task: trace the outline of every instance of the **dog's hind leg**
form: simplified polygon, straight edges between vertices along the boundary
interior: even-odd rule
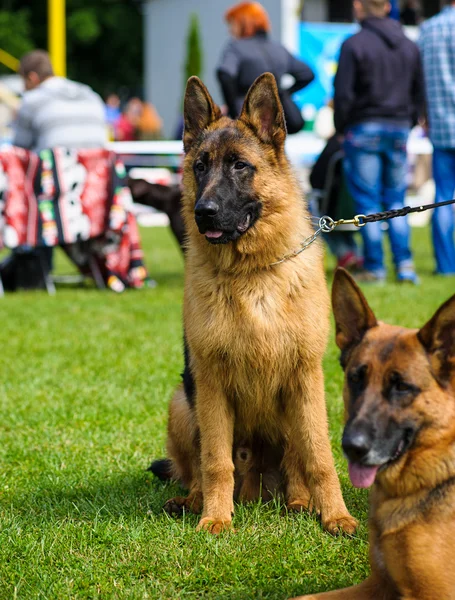
[[[181,514],[184,509],[197,513],[202,512],[202,500],[200,462],[199,435],[194,410],[188,401],[182,385],[176,391],[170,403],[167,446],[168,458],[156,461],[151,465],[152,472],[162,479],[173,479],[179,481],[182,485],[190,490],[188,497],[178,497],[172,498],[165,503],[164,510],[170,514]]]
[[[170,499],[164,504],[163,510],[169,514],[169,515],[178,516],[182,515],[184,511],[191,512],[195,514],[199,514],[202,512],[203,500],[202,492],[198,483],[190,492],[187,497],[179,496]]]
[[[343,531],[351,535],[355,530],[358,523],[348,512],[344,502],[331,451],[329,439],[322,367],[319,363],[297,371],[289,385],[286,403],[286,415],[288,430],[288,442],[283,462],[287,477],[287,504],[289,509],[298,511],[313,508],[320,514],[323,528],[335,535]],[[304,491],[309,490],[310,500]]]

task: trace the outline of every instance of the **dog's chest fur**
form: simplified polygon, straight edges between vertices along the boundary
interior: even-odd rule
[[[311,360],[312,355],[320,357],[326,342],[328,325],[327,313],[328,301],[323,271],[315,261],[311,269],[302,261],[296,260],[284,269],[269,270],[244,276],[228,277],[224,274],[216,274],[209,267],[191,270],[199,275],[186,281],[184,319],[187,339],[193,359],[210,365],[215,377],[221,380],[226,394],[235,404],[239,421],[251,421],[251,412],[255,414],[254,420],[261,428],[260,421],[268,422],[282,410],[288,384],[303,362]]]
[[[259,369],[258,360],[263,357],[268,362],[278,360],[294,360],[288,356],[298,352],[300,346],[306,345],[306,340],[302,338],[308,325],[309,315],[301,312],[308,309],[309,300],[304,275],[296,269],[291,272],[291,278],[286,280],[274,274],[261,274],[235,278],[228,278],[221,276],[206,279],[202,282],[188,282],[185,303],[185,328],[191,348],[196,354],[217,361],[221,359],[233,363],[254,363]],[[322,320],[315,314],[313,320]],[[318,307],[314,306],[314,312],[318,312]],[[326,333],[322,328],[322,337]]]
[[[455,534],[455,486],[453,480],[449,479],[433,489],[425,489],[408,497],[387,499],[375,488],[371,497],[370,536],[371,556],[376,569],[384,576],[394,582],[401,595],[408,597],[428,597],[426,587],[431,585],[435,598],[454,598],[455,572],[448,573],[446,569],[433,568],[431,564],[438,565],[447,564],[453,555],[453,541]]]

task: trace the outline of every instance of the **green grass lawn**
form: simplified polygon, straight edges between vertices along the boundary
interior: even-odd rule
[[[367,575],[367,492],[352,489],[340,448],[342,426],[341,373],[336,349],[332,340],[325,359],[326,386],[333,448],[347,506],[362,523],[355,538],[333,538],[323,532],[316,518],[310,515],[284,515],[278,504],[237,506],[234,521],[236,532],[215,537],[195,532],[196,516],[173,520],[160,510],[166,499],[180,491],[177,485],[164,485],[144,470],[152,459],[164,455],[168,401],[182,369],[181,314],[183,261],[169,232],[164,229],[142,230],[148,268],[158,283],[157,288],[116,294],[87,288],[60,287],[55,298],[40,292],[10,294],[0,301],[2,324],[0,331],[1,391],[0,406],[0,598],[157,598],[284,599],[291,595],[346,586],[360,581]],[[427,230],[415,230],[413,244],[422,283],[420,287],[388,285],[367,288],[367,297],[381,319],[409,326],[421,326],[453,291],[455,280],[431,277],[433,264]],[[57,270],[68,271],[68,266],[60,256]],[[328,260],[329,276],[334,263]]]

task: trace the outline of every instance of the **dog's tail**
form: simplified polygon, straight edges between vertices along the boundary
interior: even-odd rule
[[[153,461],[149,468],[146,470],[150,471],[161,480],[164,481],[171,479],[173,476],[173,463],[171,459],[166,458]]]

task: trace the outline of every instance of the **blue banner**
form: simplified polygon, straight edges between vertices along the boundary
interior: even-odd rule
[[[349,37],[360,28],[357,24],[308,23],[307,23],[301,23],[299,27],[299,58],[311,67],[316,76],[315,80],[306,88],[293,96],[298,106],[312,105],[317,109],[326,104],[333,96],[333,81],[337,68],[340,48],[345,39]]]
[[[298,56],[311,67],[316,76],[314,81],[306,88],[294,95],[294,99],[300,107],[307,105],[313,106],[317,110],[326,104],[333,96],[333,80],[336,73],[341,45],[349,37],[359,30],[359,24],[315,23],[300,23],[298,34],[299,43],[298,48]],[[415,41],[418,36],[418,27],[405,27],[404,31],[409,38]]]
[[[398,21],[400,20],[400,11],[399,4],[398,0],[390,0],[391,8],[389,15],[391,19],[392,18]]]

